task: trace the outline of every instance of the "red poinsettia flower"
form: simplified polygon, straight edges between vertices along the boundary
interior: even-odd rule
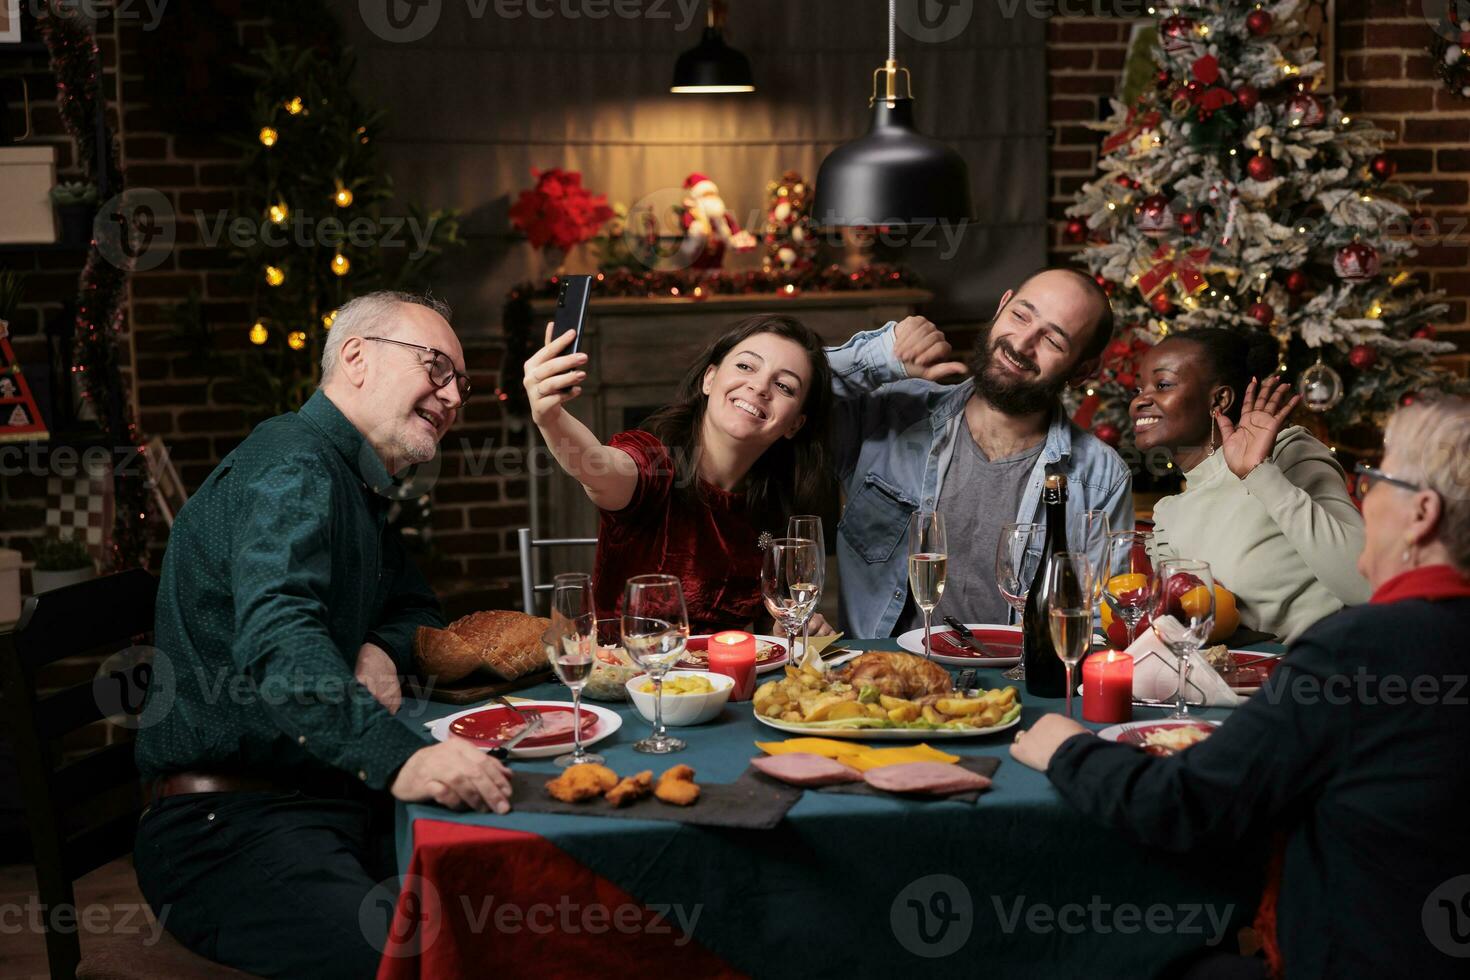
[[[614,214],[604,195],[595,195],[582,187],[580,172],[551,168],[547,170],[531,170],[537,182],[534,187],[521,192],[509,212],[512,226],[526,235],[534,247],[541,248],[550,245],[565,251],[591,238]]]

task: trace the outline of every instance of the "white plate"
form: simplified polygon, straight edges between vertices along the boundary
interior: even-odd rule
[[[764,663],[757,662],[756,671],[758,675],[777,670],[784,666],[789,660],[789,651],[774,660]],[[707,661],[702,663],[688,661],[689,651],[684,656],[674,669],[685,670],[707,670]],[[785,638],[775,636],[755,634],[755,640],[775,645],[785,651],[787,646]],[[707,639],[713,634],[694,634],[689,639]]]
[[[851,739],[869,741],[916,741],[941,740],[976,737],[1002,731],[1016,726],[1020,720],[1020,712],[1010,722],[1000,725],[968,730],[935,729],[931,730],[897,729],[829,729],[807,724],[780,721],[755,714],[756,720],[772,728],[793,734],[840,739]]]
[[[969,667],[1007,667],[1019,663],[1021,656],[988,658],[951,656],[936,651],[933,656],[934,661],[948,666]],[[896,640],[902,649],[922,656],[924,652],[924,632],[921,627],[900,635]],[[1005,624],[979,624],[965,623],[970,630],[983,629],[1013,633],[1019,638],[1021,627]],[[938,625],[931,630],[933,637],[955,632],[945,625]]]
[[[580,710],[597,715],[598,719],[593,728],[593,734],[583,739],[583,748],[593,745],[620,729],[623,720],[622,716],[615,712],[595,704],[589,704],[584,698]],[[552,757],[572,751],[574,742],[570,732],[565,741],[526,749],[513,749],[510,754],[512,759],[531,759]],[[429,733],[438,741],[446,741],[449,736],[449,726],[456,719],[496,705],[494,701],[472,707],[437,720],[428,726]],[[515,708],[522,710],[529,707],[558,707],[573,708],[573,702],[539,701],[514,701]]]

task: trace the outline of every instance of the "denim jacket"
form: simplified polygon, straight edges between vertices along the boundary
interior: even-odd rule
[[[837,529],[841,628],[860,639],[890,636],[904,608],[907,590],[907,522],[912,511],[935,509],[957,437],[969,438],[963,424],[963,409],[974,388],[972,379],[951,387],[908,377],[894,353],[894,322],[884,328],[858,333],[842,346],[827,349],[836,399],[834,456],[845,493],[845,508]],[[1085,510],[1104,509],[1112,529],[1134,528],[1130,470],[1113,449],[1072,423],[1059,404],[1032,474],[1016,511],[1016,521],[1046,523],[1041,491],[1049,471],[1068,476],[1068,527],[1079,527]],[[951,574],[969,575],[975,570],[950,567]]]

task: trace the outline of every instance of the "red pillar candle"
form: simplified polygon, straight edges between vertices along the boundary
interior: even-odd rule
[[[1110,650],[1087,657],[1082,664],[1083,691],[1082,712],[1083,720],[1100,723],[1117,723],[1130,721],[1131,716],[1134,664],[1133,658],[1125,652]]]
[[[716,634],[710,638],[707,650],[708,663],[710,672],[731,677],[734,681],[734,688],[731,695],[733,701],[749,700],[753,695],[756,684],[756,641],[753,635],[739,631],[727,631]]]

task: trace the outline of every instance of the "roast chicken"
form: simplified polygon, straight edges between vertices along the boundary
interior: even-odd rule
[[[881,694],[911,700],[948,694],[952,687],[952,678],[944,667],[908,653],[890,652],[867,652],[834,671],[833,678],[849,682],[856,688],[867,686],[874,688]]]

